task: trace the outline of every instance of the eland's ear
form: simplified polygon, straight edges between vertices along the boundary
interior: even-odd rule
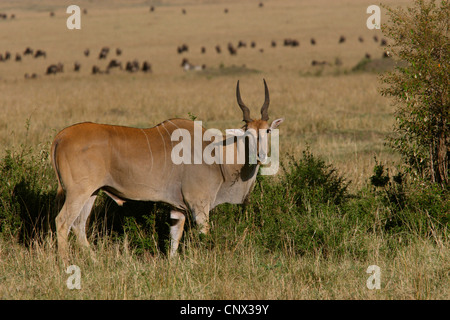
[[[226,129],[226,135],[233,136],[243,136],[245,133],[246,132],[242,129]]]
[[[275,120],[271,123],[270,127],[270,130],[276,129],[284,120],[284,118],[280,118]]]

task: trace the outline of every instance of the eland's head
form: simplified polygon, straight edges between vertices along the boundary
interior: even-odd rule
[[[268,156],[268,134],[270,134],[272,130],[277,128],[284,120],[284,118],[275,119],[269,126],[269,117],[268,110],[270,102],[269,91],[265,80],[263,78],[265,90],[265,99],[260,111],[261,115],[261,119],[252,119],[250,115],[250,110],[243,102],[240,94],[239,81],[237,83],[236,92],[237,102],[243,113],[243,120],[245,123],[241,129],[237,129],[232,132],[232,134],[241,136],[244,135],[253,137],[253,141],[256,141],[257,159],[259,163],[265,164]]]

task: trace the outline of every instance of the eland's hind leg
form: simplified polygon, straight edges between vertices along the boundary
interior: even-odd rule
[[[86,232],[86,222],[92,210],[97,195],[92,195],[89,199],[84,205],[79,215],[75,220],[73,223],[72,228],[77,237],[78,243],[83,246],[88,247],[89,247],[89,243],[87,239]]]
[[[66,261],[68,260],[68,237],[70,229],[74,222],[81,213],[82,209],[89,200],[92,194],[83,194],[74,196],[74,193],[67,192],[65,202],[60,212],[55,220],[56,226],[58,246],[59,255]]]

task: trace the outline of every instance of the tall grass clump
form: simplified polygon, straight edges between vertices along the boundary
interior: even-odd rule
[[[48,153],[43,150],[36,152],[33,148],[22,145],[20,149],[12,150],[7,150],[0,162],[0,173],[2,177],[0,184],[0,231],[2,236],[12,237],[20,241],[25,243],[39,235],[45,234],[51,227],[54,215],[53,208],[53,204],[56,193],[56,187],[52,170],[48,160]]]
[[[383,224],[383,230],[392,236],[407,239],[411,237],[432,238],[436,241],[436,233],[444,234],[448,231],[449,221],[450,204],[449,193],[436,184],[432,184],[416,181],[412,179],[406,174],[400,171],[396,174],[392,175],[386,166],[376,161],[373,173],[369,180],[372,188],[372,193],[377,204],[377,208],[381,213]]]
[[[351,226],[344,210],[349,198],[348,189],[349,183],[331,166],[326,164],[324,160],[315,156],[307,150],[300,159],[290,158],[287,163],[282,164],[282,171],[278,179],[271,176],[258,176],[254,189],[249,197],[248,202],[243,208],[227,205],[218,208],[215,212],[214,217],[219,229],[223,225],[232,226],[239,239],[239,235],[246,235],[247,244],[252,244],[263,251],[293,253],[304,254],[308,252],[320,251],[324,253],[329,253],[344,243],[343,238]],[[221,230],[222,235],[228,233]]]

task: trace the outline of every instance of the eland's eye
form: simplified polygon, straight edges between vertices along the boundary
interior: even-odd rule
[[[267,130],[268,135],[270,132],[271,134],[271,129],[270,128],[268,129]]]

